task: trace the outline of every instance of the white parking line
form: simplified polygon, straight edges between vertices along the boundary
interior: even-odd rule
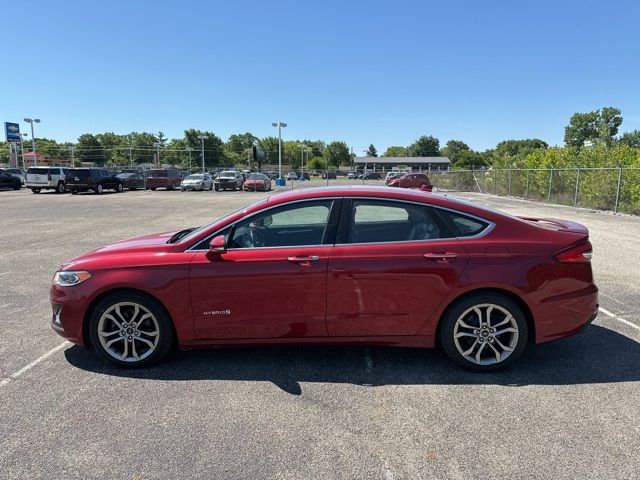
[[[72,344],[66,340],[59,345],[50,350],[33,361],[28,364],[17,371],[11,374],[6,378],[0,381],[0,388],[3,387],[13,380],[17,379],[17,378],[37,365],[42,362],[55,353],[60,350]]]
[[[618,316],[607,310],[601,307],[599,307],[599,311],[600,311],[609,317],[619,321],[635,329],[640,331],[640,326],[630,321]]]
[[[1,274],[0,272],[0,276],[2,276],[10,274],[12,272],[2,272]]]

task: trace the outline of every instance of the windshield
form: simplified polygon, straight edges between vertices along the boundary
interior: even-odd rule
[[[129,178],[135,175],[132,173],[122,173],[117,175],[117,178],[126,179],[124,178]]]
[[[262,174],[252,173],[247,176],[248,179],[261,180],[262,180],[266,177]]]
[[[220,176],[231,177],[235,177],[235,172],[233,171],[224,171],[220,173]]]
[[[185,179],[188,180],[201,180],[203,179],[203,175],[201,174],[192,174],[194,175],[190,175]]]
[[[36,167],[30,167],[27,172],[29,174],[34,174],[47,175],[49,171],[49,169],[48,168]]]

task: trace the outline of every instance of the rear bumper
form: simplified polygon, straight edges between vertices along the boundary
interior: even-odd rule
[[[580,290],[550,297],[544,299],[537,304],[536,311],[532,312],[534,316],[536,332],[535,343],[541,343],[578,334],[595,319],[598,313],[599,306],[598,299],[598,288],[593,284]]]

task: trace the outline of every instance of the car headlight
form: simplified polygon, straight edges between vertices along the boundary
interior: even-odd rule
[[[62,287],[68,287],[77,285],[83,282],[91,277],[90,273],[86,271],[57,271],[54,277],[53,284]]]

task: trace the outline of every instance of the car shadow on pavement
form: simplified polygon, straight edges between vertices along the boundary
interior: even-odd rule
[[[84,370],[106,375],[143,379],[173,381],[210,380],[269,381],[292,395],[301,395],[300,382],[346,383],[367,386],[400,385],[459,385],[464,384],[518,386],[533,385],[564,385],[640,381],[640,349],[637,342],[623,335],[593,324],[578,336],[542,345],[529,345],[521,359],[509,369],[500,372],[480,374],[466,371],[454,366],[440,350],[382,347],[336,347],[296,346],[225,348],[176,352],[158,365],[143,369],[123,369],[110,366],[100,360],[95,352],[76,346],[67,349],[64,354],[71,365]]]

